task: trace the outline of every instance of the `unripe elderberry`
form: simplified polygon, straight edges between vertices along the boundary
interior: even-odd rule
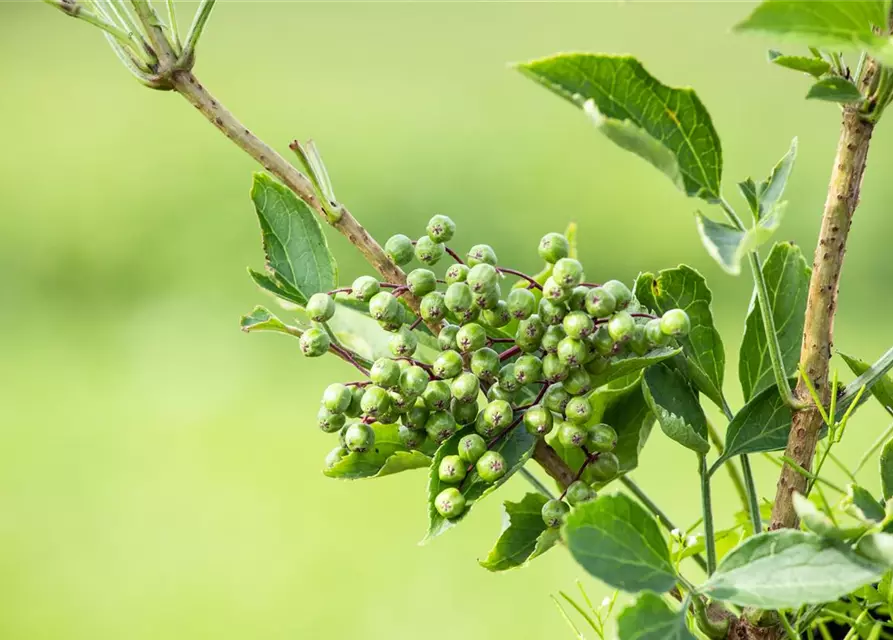
[[[316,293],[311,296],[306,305],[306,311],[310,319],[315,322],[326,322],[332,318],[335,312],[336,306],[332,296],[325,293]]]
[[[552,279],[565,290],[573,289],[583,281],[584,275],[582,264],[578,260],[571,258],[563,258],[555,262],[552,273]],[[571,295],[569,290],[568,295]]]
[[[660,320],[660,327],[662,332],[668,336],[679,337],[684,337],[690,332],[691,324],[688,314],[683,309],[671,309],[664,313]]]
[[[416,258],[422,263],[430,266],[436,264],[443,256],[445,252],[445,248],[443,244],[437,243],[428,236],[422,236],[417,240],[414,253]]]
[[[463,353],[473,352],[486,346],[487,340],[487,335],[485,329],[481,326],[475,323],[471,323],[463,326],[458,330],[456,337],[456,341],[459,351]]]
[[[325,390],[322,397],[322,403],[324,407],[333,413],[345,413],[351,403],[352,395],[350,388],[340,383],[332,383]]]
[[[384,247],[385,251],[393,262],[399,266],[403,266],[412,260],[414,253],[414,248],[411,239],[405,235],[401,234],[396,234],[388,239]]]
[[[467,463],[475,463],[487,450],[487,446],[485,440],[479,435],[475,433],[464,436],[458,443],[458,455],[461,460]]]
[[[543,236],[538,245],[538,255],[545,261],[553,264],[559,260],[568,257],[569,253],[569,243],[565,236],[552,232]]]
[[[478,264],[484,263],[495,266],[497,263],[497,257],[493,249],[488,245],[484,244],[480,244],[472,247],[466,255],[466,262],[472,267]]]
[[[432,364],[432,371],[435,376],[440,379],[447,379],[455,377],[462,371],[463,363],[461,355],[455,351],[449,350],[440,353]]]
[[[452,484],[458,484],[465,478],[466,472],[465,464],[458,455],[447,455],[442,459],[438,469],[438,476],[441,482]]]
[[[605,453],[611,451],[615,448],[617,441],[617,433],[611,426],[603,423],[598,423],[588,428],[589,448],[595,452]]]
[[[431,270],[422,268],[412,270],[407,276],[406,285],[412,294],[420,298],[436,289],[436,276]]]
[[[524,425],[528,432],[539,437],[543,437],[549,433],[553,426],[553,417],[551,412],[542,405],[534,405],[525,412],[523,419]]]
[[[485,482],[494,483],[504,476],[506,472],[506,461],[500,453],[493,451],[487,451],[476,461],[475,468],[478,474]]]
[[[298,343],[303,354],[308,357],[318,357],[326,353],[330,346],[330,339],[328,335],[324,330],[315,327],[305,330]]]
[[[371,426],[363,423],[353,423],[347,429],[344,435],[344,440],[347,447],[350,451],[361,453],[368,451],[374,445],[375,439],[375,433]]]
[[[443,518],[452,519],[459,517],[464,512],[466,504],[465,498],[459,490],[453,487],[450,487],[440,492],[435,499],[434,504],[437,511]]]
[[[570,510],[568,505],[562,501],[553,499],[548,501],[544,504],[541,512],[543,520],[547,527],[552,528],[559,528],[562,524],[566,515]]]

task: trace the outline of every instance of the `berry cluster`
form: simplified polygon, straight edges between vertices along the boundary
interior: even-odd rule
[[[325,325],[336,311],[335,293],[368,304],[369,314],[388,332],[391,357],[379,358],[368,369],[354,362],[369,380],[331,385],[324,392],[317,420],[322,431],[340,434],[340,444],[326,457],[329,467],[351,452],[365,452],[375,445],[373,423],[398,424],[401,443],[409,449],[431,448],[444,442],[463,427],[474,425],[474,432],[460,439],[457,454],[444,456],[437,470],[441,482],[452,485],[435,498],[435,508],[445,518],[459,517],[466,507],[461,485],[471,473],[490,484],[506,475],[506,461],[493,446],[519,425],[540,438],[553,432],[561,446],[580,448],[586,456],[577,478],[559,499],[548,502],[542,512],[547,526],[559,526],[569,507],[594,497],[593,484],[607,482],[619,473],[619,462],[613,451],[618,436],[609,424],[593,424],[592,381],[613,359],[668,345],[691,329],[687,313],[676,308],[657,318],[641,310],[628,287],[615,279],[600,285],[586,282],[581,262],[571,257],[569,243],[562,234],[549,233],[540,240],[538,253],[550,267],[543,283],[523,273],[498,266],[496,252],[488,245],[474,245],[463,258],[447,247],[456,226],[446,215],[432,217],[423,236],[415,241],[404,235],[394,235],[384,246],[394,263],[403,267],[413,259],[432,267],[448,253],[454,261],[440,278],[425,266],[408,272],[405,285],[383,283],[368,275],[357,278],[349,288],[312,296],[305,310],[316,325],[301,336],[301,350],[311,357],[339,348]],[[420,345],[416,329],[422,322],[437,329],[437,354],[426,363],[414,357]],[[407,291],[420,300],[418,319],[399,298]],[[518,280],[503,296],[503,282],[511,276]]]

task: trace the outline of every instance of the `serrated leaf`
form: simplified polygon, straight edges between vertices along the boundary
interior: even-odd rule
[[[634,604],[625,608],[618,617],[617,621],[618,629],[618,640],[695,640],[695,636],[687,629],[684,610],[673,611],[661,597],[652,593],[642,593]]]
[[[858,375],[856,379],[844,387],[838,396],[837,407],[835,418],[840,421],[851,405],[859,397],[859,406],[866,401],[877,385],[884,384],[882,393],[886,393],[887,388],[886,383],[890,380],[886,375],[893,366],[893,348],[891,348],[874,363]],[[860,397],[859,395],[861,388],[865,386],[865,390]]]
[[[711,469],[711,474],[726,461],[738,455],[743,454],[783,450],[786,446],[791,426],[792,414],[791,410],[781,397],[776,385],[765,389],[752,398],[733,418],[726,431],[726,447],[722,456],[716,461]]]
[[[693,90],[672,88],[662,84],[645,70],[639,61],[632,57],[594,54],[560,54],[555,56],[518,65],[521,72],[582,109],[591,116],[597,127],[618,145],[639,155],[665,174],[688,195],[715,202],[720,196],[722,158],[720,141],[705,107]]]
[[[567,517],[562,530],[562,536],[575,560],[590,574],[609,585],[628,592],[651,591],[659,593],[666,592],[675,585],[676,577],[667,546],[656,521],[640,505],[624,494],[602,495],[595,500],[577,506]]]
[[[542,515],[542,509],[548,498],[538,493],[527,493],[520,502],[504,501],[504,527],[500,536],[487,558],[479,561],[481,566],[491,571],[502,571],[523,566],[552,547],[559,538],[559,530],[546,527]]]
[[[771,52],[769,58],[772,63],[785,68],[806,73],[817,78],[830,71],[830,64],[823,59],[811,57],[783,55],[776,52]],[[773,53],[778,55],[772,55]]]
[[[398,425],[373,423],[372,428],[375,433],[375,446],[365,453],[351,452],[333,466],[324,470],[325,475],[332,478],[351,479],[382,477],[403,471],[427,467],[431,464],[431,458],[429,454],[433,454],[433,446],[426,447],[424,451],[409,450],[401,443],[398,433]]]
[[[335,288],[337,279],[337,268],[316,214],[291,191],[266,174],[255,173],[251,194],[261,227],[267,269],[273,276],[260,282],[253,271],[252,276],[259,285],[267,289],[270,282],[279,285],[277,295],[284,290],[295,299],[291,301],[303,304],[314,293],[330,291]]]
[[[681,353],[681,348],[657,347],[641,356],[628,352],[620,356],[613,357],[609,360],[605,369],[597,374],[592,375],[592,386],[597,388],[651,366],[669,359]]]
[[[762,270],[769,298],[785,373],[790,377],[796,374],[800,351],[811,270],[801,251],[797,246],[787,242],[775,244],[763,265]],[[739,376],[745,401],[749,400],[757,393],[775,384],[769,350],[769,346],[763,326],[760,308],[754,295],[751,300],[745,324],[745,330],[739,354]]]
[[[722,406],[722,389],[725,361],[724,350],[721,338],[713,323],[711,308],[712,295],[703,277],[691,267],[681,265],[677,268],[660,271],[656,276],[651,273],[639,274],[634,289],[634,295],[645,306],[661,314],[672,308],[682,308],[690,317],[692,329],[689,335],[679,340],[684,352],[689,377],[699,389],[719,406]]]
[[[806,2],[799,0],[764,0],[748,18],[734,28],[739,31],[755,31],[812,45],[862,50],[866,49],[885,56],[889,54],[889,39],[876,33],[872,27],[886,28],[889,4],[887,0],[858,1],[848,0],[829,0]]]
[[[495,483],[488,483],[482,480],[474,469],[469,472],[465,480],[459,487],[466,500],[466,507],[463,513],[457,518],[449,520],[441,516],[434,506],[435,498],[443,489],[453,486],[439,481],[438,468],[444,456],[457,454],[458,440],[475,431],[471,426],[459,431],[443,443],[436,451],[429,471],[428,500],[429,529],[421,544],[426,543],[454,526],[468,515],[474,505],[502,485],[530,459],[536,443],[536,437],[527,432],[523,425],[514,428],[491,449],[502,454],[506,462],[506,474]]]
[[[891,413],[893,413],[893,376],[885,375],[878,378],[870,390],[871,394]],[[854,374],[861,376],[867,372],[872,366],[867,363],[854,357],[848,355],[841,352],[840,355]]]
[[[884,519],[885,515],[884,505],[879,502],[867,489],[855,484],[850,484],[847,488],[847,500],[852,506],[855,511],[855,516],[862,521],[875,523],[880,522]]]
[[[884,567],[861,556],[841,542],[824,538],[813,533],[788,530],[779,530],[759,534],[748,539],[727,555],[700,591],[710,597],[743,606],[752,606],[769,609],[796,608],[806,604],[820,604],[838,599],[855,589],[878,580],[884,572]]]
[[[893,496],[893,439],[886,441],[881,454],[879,462],[879,467],[881,479],[882,489],[885,500],[890,500]]]
[[[240,327],[244,332],[263,331],[270,331],[290,334],[288,327],[277,317],[264,307],[257,305],[251,313],[241,317],[240,322]]]
[[[810,88],[806,96],[807,99],[814,99],[834,102],[846,104],[861,101],[863,97],[861,93],[854,83],[844,78],[837,76],[832,76],[818,81]]]
[[[643,379],[643,389],[645,397],[664,433],[670,438],[687,448],[700,454],[706,454],[710,449],[707,421],[696,394],[680,372],[664,364],[660,364],[651,367],[645,371]]]
[[[771,238],[780,225],[784,210],[784,203],[775,205],[774,210],[760,220],[750,229],[740,230],[730,225],[713,221],[699,212],[695,213],[697,228],[703,244],[709,255],[730,275],[740,275],[742,261],[748,253],[755,250]]]

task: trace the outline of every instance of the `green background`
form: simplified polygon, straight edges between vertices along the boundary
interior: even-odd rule
[[[0,3],[0,196],[0,599],[0,637],[37,639],[186,638],[570,638],[548,597],[582,578],[594,600],[606,594],[558,548],[525,570],[495,576],[476,566],[500,531],[499,498],[482,503],[472,519],[427,547],[415,546],[425,531],[424,472],[355,484],[325,479],[319,469],[333,441],[313,426],[318,397],[328,380],[352,375],[339,361],[304,363],[294,343],[278,336],[241,334],[237,318],[268,299],[248,279],[245,268],[262,266],[259,231],[248,194],[253,163],[174,94],[147,91],[127,75],[97,32],[39,3]],[[798,134],[801,152],[787,195],[791,203],[779,236],[799,243],[810,258],[837,137],[838,107],[804,101],[808,80],[765,63],[766,41],[728,32],[750,9],[742,3],[468,4],[325,4],[221,2],[201,43],[196,72],[213,93],[262,137],[284,152],[290,139],[314,137],[324,152],[338,195],[381,241],[396,231],[418,236],[432,213],[447,213],[458,223],[457,248],[489,241],[505,265],[534,270],[538,237],[575,219],[589,278],[623,278],[685,262],[703,271],[714,288],[717,321],[727,341],[729,396],[740,405],[735,359],[751,285],[721,273],[699,245],[691,213],[703,204],[681,196],[662,175],[601,137],[582,114],[508,68],[507,63],[569,49],[633,53],[668,84],[694,86],[710,110],[725,147],[726,191],[737,204],[734,183],[750,174],[762,178]],[[876,135],[845,266],[835,346],[871,361],[893,342],[890,243],[893,234],[890,127],[883,123]],[[695,458],[656,432],[634,477],[685,526],[697,517]],[[841,448],[851,462],[887,423],[873,404],[859,414]],[[330,233],[344,282],[366,271],[355,250]],[[738,507],[722,473],[716,487],[721,527]],[[758,458],[759,489],[774,495],[773,466]],[[519,478],[498,493],[516,499],[528,489]],[[865,482],[878,486],[870,467]]]

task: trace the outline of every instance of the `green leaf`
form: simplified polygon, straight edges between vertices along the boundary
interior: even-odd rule
[[[272,281],[297,300],[303,299],[302,305],[314,293],[329,291],[335,288],[337,279],[337,268],[316,214],[291,191],[266,174],[255,173],[251,194],[261,226],[267,270],[272,274]],[[270,290],[266,281],[262,284],[252,271],[252,276],[259,285]]]
[[[637,279],[634,290],[635,297],[645,306],[662,314],[671,308],[680,308],[686,311],[691,320],[692,330],[688,336],[679,340],[684,352],[689,377],[699,389],[719,406],[723,404],[722,393],[725,359],[722,341],[719,333],[714,326],[710,307],[712,295],[702,275],[687,265],[681,265],[677,268],[660,271],[657,276],[651,273],[642,273]]]
[[[676,577],[665,541],[655,520],[640,505],[624,494],[601,496],[595,500],[580,505],[570,512],[563,527],[563,538],[576,561],[589,573],[610,586],[630,592],[649,591],[660,593],[668,591],[675,585]]]
[[[663,363],[646,369],[643,379],[643,388],[646,400],[657,418],[659,424],[666,435],[680,444],[700,454],[706,454],[710,449],[707,421],[696,394],[680,372]]]
[[[662,84],[645,70],[639,61],[632,57],[594,54],[561,54],[518,65],[522,73],[584,110],[602,132],[620,146],[637,154],[668,176],[674,184],[688,195],[714,201],[720,198],[722,158],[720,141],[706,109],[693,90],[672,88]]]
[[[840,103],[851,103],[861,101],[863,96],[855,84],[844,78],[837,76],[832,76],[818,81],[810,88],[806,96],[807,99],[815,99]]]
[[[880,522],[884,519],[885,515],[884,505],[877,500],[870,492],[862,487],[855,484],[850,484],[847,488],[847,500],[852,506],[855,511],[855,516],[859,519],[866,522]]]
[[[711,469],[711,474],[726,461],[738,455],[752,453],[782,450],[786,447],[792,419],[791,410],[782,399],[776,385],[763,390],[752,398],[734,417],[727,428],[726,437],[726,447],[722,456],[716,461]]]
[[[653,593],[642,593],[634,604],[625,608],[618,617],[618,640],[695,640],[695,636],[688,630],[685,620],[685,612],[681,610],[677,612],[673,611],[661,596]]]
[[[789,149],[775,166],[769,176],[757,187],[757,197],[759,206],[756,211],[758,219],[774,211],[775,207],[780,204],[780,200],[792,171],[798,148],[798,137],[793,137]]]
[[[886,533],[874,533],[865,536],[860,539],[856,546],[856,551],[862,556],[887,568],[893,567],[893,535]]]
[[[787,530],[780,530],[758,534],[746,540],[727,555],[700,591],[710,597],[743,606],[754,606],[767,609],[796,608],[806,604],[820,604],[838,599],[855,589],[878,580],[884,572],[884,567],[857,554],[843,543],[806,532]]]
[[[536,443],[536,437],[527,432],[523,425],[513,429],[490,449],[501,453],[506,462],[506,474],[495,483],[488,483],[482,480],[475,470],[471,470],[459,488],[466,500],[466,510],[457,518],[449,520],[439,514],[434,505],[436,496],[444,489],[453,486],[439,481],[438,469],[443,456],[456,454],[459,440],[464,436],[474,432],[472,426],[461,430],[448,439],[437,449],[429,471],[428,499],[429,527],[423,545],[454,526],[468,515],[475,503],[486,497],[504,483],[530,459]]]
[[[886,441],[882,451],[879,462],[882,489],[885,500],[890,500],[893,495],[893,439]]]
[[[893,413],[893,376],[885,375],[876,379],[875,384],[870,388],[871,393],[889,412]],[[861,376],[867,372],[871,367],[868,363],[843,353],[839,353],[854,374]]]
[[[281,281],[276,278],[275,274],[264,274],[249,268],[248,271],[250,276],[257,286],[262,289],[287,302],[300,306],[304,306],[307,302],[306,297],[301,293],[286,283]]]
[[[822,59],[800,56],[795,56],[783,55],[776,51],[770,51],[769,61],[777,65],[786,68],[806,73],[817,78],[829,72],[831,67],[829,63]]]
[[[795,376],[799,359],[806,305],[811,270],[800,249],[791,243],[775,243],[761,270],[765,280],[785,372],[790,376]],[[746,320],[739,358],[739,376],[745,401],[749,400],[757,393],[775,384],[768,344],[762,321],[760,308],[754,295],[751,300]]]
[[[669,359],[681,353],[681,348],[658,347],[640,356],[632,352],[628,352],[620,356],[612,357],[604,370],[592,376],[592,386],[598,388],[608,383]]]
[[[799,0],[764,0],[748,18],[734,28],[739,31],[754,31],[802,42],[811,45],[874,51],[878,53],[886,53],[889,48],[889,39],[874,32],[873,27],[886,28],[889,2],[885,0],[859,1],[847,0],[829,0],[806,2]]]
[[[872,392],[878,384],[886,384],[890,379],[885,375],[893,366],[893,347],[886,352],[873,364],[862,372],[856,379],[846,386],[838,396],[836,417],[839,421],[859,395],[860,391],[864,385],[865,390],[859,398],[859,406],[868,399],[868,392]],[[882,386],[882,393],[886,393],[888,387]]]
[[[545,527],[541,511],[548,498],[538,493],[527,493],[520,502],[504,501],[504,527],[500,536],[487,558],[478,562],[485,568],[491,571],[502,571],[523,566],[552,547],[559,540],[559,530]]]
[[[773,211],[763,217],[750,229],[740,230],[732,226],[709,219],[699,212],[695,213],[697,228],[702,241],[707,251],[728,274],[735,275],[740,274],[742,260],[749,252],[754,251],[771,238],[780,225],[785,208],[785,202],[774,206]]]
[[[431,458],[429,454],[433,454],[433,446],[427,448],[423,451],[409,450],[401,443],[398,433],[398,425],[374,423],[372,427],[375,433],[375,447],[364,453],[351,452],[333,466],[324,470],[325,475],[332,478],[353,479],[380,477],[394,474],[402,471],[427,467],[431,464]]]
[[[240,327],[244,332],[249,333],[255,331],[270,331],[290,334],[289,328],[277,317],[264,307],[260,306],[256,306],[252,313],[241,317],[240,322]]]

